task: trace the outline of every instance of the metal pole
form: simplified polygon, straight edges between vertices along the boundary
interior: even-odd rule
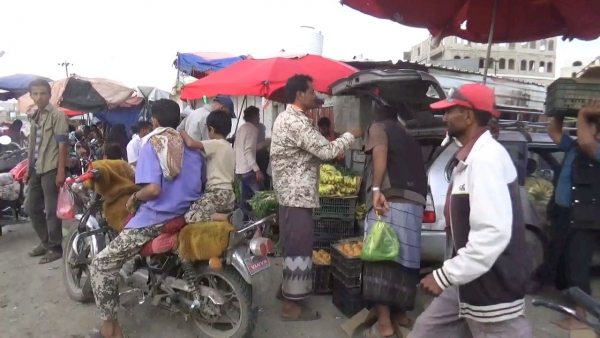
[[[489,65],[488,65],[490,58],[491,51],[493,38],[495,27],[495,23],[497,15],[498,0],[494,0],[494,3],[491,24],[490,31],[488,39],[488,46],[487,50],[485,63],[484,68],[483,84],[486,84]]]

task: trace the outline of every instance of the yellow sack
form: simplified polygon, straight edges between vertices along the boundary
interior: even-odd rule
[[[207,260],[213,257],[219,257],[228,246],[229,233],[235,229],[229,222],[220,222],[212,221],[208,222],[196,223],[187,225],[180,231],[178,239],[179,246],[178,247],[179,257],[182,259],[192,261]]]

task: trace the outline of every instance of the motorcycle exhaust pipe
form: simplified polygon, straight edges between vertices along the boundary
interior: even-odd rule
[[[200,296],[205,297],[209,299],[216,305],[225,305],[225,300],[221,294],[216,290],[212,288],[198,284],[197,288]],[[169,287],[183,292],[190,293],[191,291],[185,280],[172,277],[166,277],[164,283]],[[165,286],[161,286],[161,289],[166,292],[170,292]]]

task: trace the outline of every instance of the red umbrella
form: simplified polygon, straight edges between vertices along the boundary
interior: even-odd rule
[[[406,0],[342,0],[341,3],[372,16],[391,20],[406,25],[421,28],[427,28],[438,41],[447,36],[457,36],[475,42],[488,43],[486,60],[490,58],[492,43],[531,41],[562,35],[564,39],[594,40],[600,36],[600,7],[597,0],[446,0],[422,0],[417,2]],[[485,62],[483,83],[486,83],[489,62]]]
[[[264,59],[247,59],[236,63],[185,86],[181,95],[181,99],[197,99],[205,96],[212,97],[220,94],[234,96],[243,96],[247,95],[264,97],[279,102],[284,102],[283,89],[288,78],[296,74],[304,74],[313,77],[315,90],[324,93],[330,93],[329,86],[338,79],[354,74],[358,70],[346,64],[316,55],[303,55],[305,56],[279,57]]]
[[[442,1],[436,0],[342,0],[341,3],[364,13],[378,18],[387,19],[409,26],[428,29],[432,35],[441,38],[448,36],[455,36],[475,42],[489,43],[490,27],[494,11],[496,15],[492,43],[502,43],[532,41],[558,36],[568,39],[594,40],[600,37],[600,6],[597,0],[446,0]],[[497,10],[493,11],[495,2],[497,2]],[[460,28],[466,21],[466,27]]]

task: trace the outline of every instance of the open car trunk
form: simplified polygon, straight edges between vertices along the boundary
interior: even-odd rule
[[[332,95],[352,95],[358,97],[367,97],[371,99],[377,104],[386,104],[396,108],[401,119],[407,122],[413,120],[431,121],[435,112],[430,109],[430,104],[446,97],[443,90],[437,80],[428,73],[416,70],[406,69],[392,69],[384,70],[376,69],[358,72],[346,78],[340,79],[331,85]]]

